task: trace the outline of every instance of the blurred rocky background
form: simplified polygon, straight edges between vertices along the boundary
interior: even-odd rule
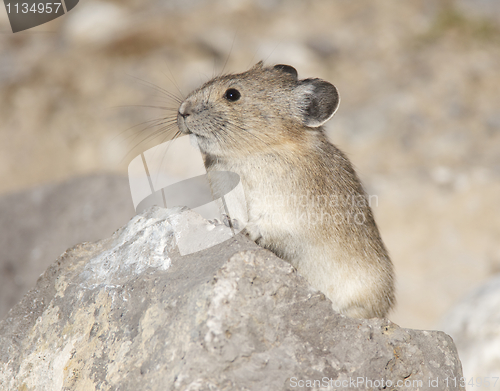
[[[130,197],[124,184],[128,163],[141,152],[169,139],[162,118],[174,118],[178,99],[220,72],[242,72],[262,58],[267,64],[282,63],[296,66],[300,77],[320,77],[335,83],[343,97],[338,112],[326,126],[330,137],[351,158],[369,193],[378,196],[373,208],[384,240],[392,256],[398,279],[398,306],[390,319],[404,327],[428,329],[439,327],[440,321],[456,302],[500,272],[500,3],[496,0],[377,0],[254,0],[137,0],[103,1],[83,0],[70,14],[26,32],[11,34],[6,13],[0,11],[0,192],[6,212],[0,215],[1,252],[0,257],[0,282],[16,295],[0,292],[12,305],[62,251],[78,242],[108,236],[131,216]],[[54,217],[65,204],[82,212],[69,222],[47,224],[47,206],[22,208],[42,190],[62,199],[49,204]],[[84,187],[69,193],[42,189],[66,188],[76,177],[104,174],[115,187],[102,179],[88,205],[64,194],[85,193]],[[174,149],[165,161],[173,176],[183,170],[189,157]],[[116,193],[109,202],[128,206],[96,208],[91,202]],[[36,239],[26,234],[27,221],[34,221]],[[465,376],[488,376],[481,372],[468,373],[464,367]],[[67,233],[80,231],[84,222],[90,230],[73,235]],[[36,243],[48,250],[35,251]],[[46,238],[51,233],[60,241]]]

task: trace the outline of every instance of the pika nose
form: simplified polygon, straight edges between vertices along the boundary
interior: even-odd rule
[[[191,102],[187,101],[184,101],[179,108],[178,112],[181,117],[185,118],[192,114],[192,106]]]

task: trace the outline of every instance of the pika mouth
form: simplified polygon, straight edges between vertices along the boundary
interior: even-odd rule
[[[181,133],[186,134],[193,134],[193,133],[188,127],[186,123],[186,117],[184,116],[179,112],[177,116],[177,125]]]

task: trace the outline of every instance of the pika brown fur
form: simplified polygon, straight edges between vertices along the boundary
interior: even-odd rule
[[[246,198],[247,220],[242,222],[250,238],[290,263],[316,288],[321,291],[332,301],[334,309],[349,316],[360,318],[385,317],[395,303],[393,267],[374,220],[368,198],[356,173],[346,156],[326,138],[322,125],[332,117],[340,103],[337,88],[322,79],[298,79],[297,71],[288,64],[265,68],[261,62],[244,73],[218,76],[190,94],[180,106],[177,121],[180,132],[192,134],[197,140],[208,171],[232,171],[240,176]]]

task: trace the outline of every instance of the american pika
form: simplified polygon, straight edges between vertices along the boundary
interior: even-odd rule
[[[177,121],[180,132],[194,135],[202,153],[207,171],[230,171],[239,174],[243,186],[247,207],[246,231],[252,240],[290,263],[316,288],[322,292],[332,301],[334,309],[348,316],[360,318],[385,317],[394,303],[394,273],[392,264],[373,217],[368,198],[356,173],[346,156],[326,138],[322,125],[332,117],[339,105],[339,96],[336,88],[327,81],[314,78],[299,80],[296,69],[287,65],[265,66],[260,62],[246,72],[215,77],[193,92],[183,101],[178,110]]]

